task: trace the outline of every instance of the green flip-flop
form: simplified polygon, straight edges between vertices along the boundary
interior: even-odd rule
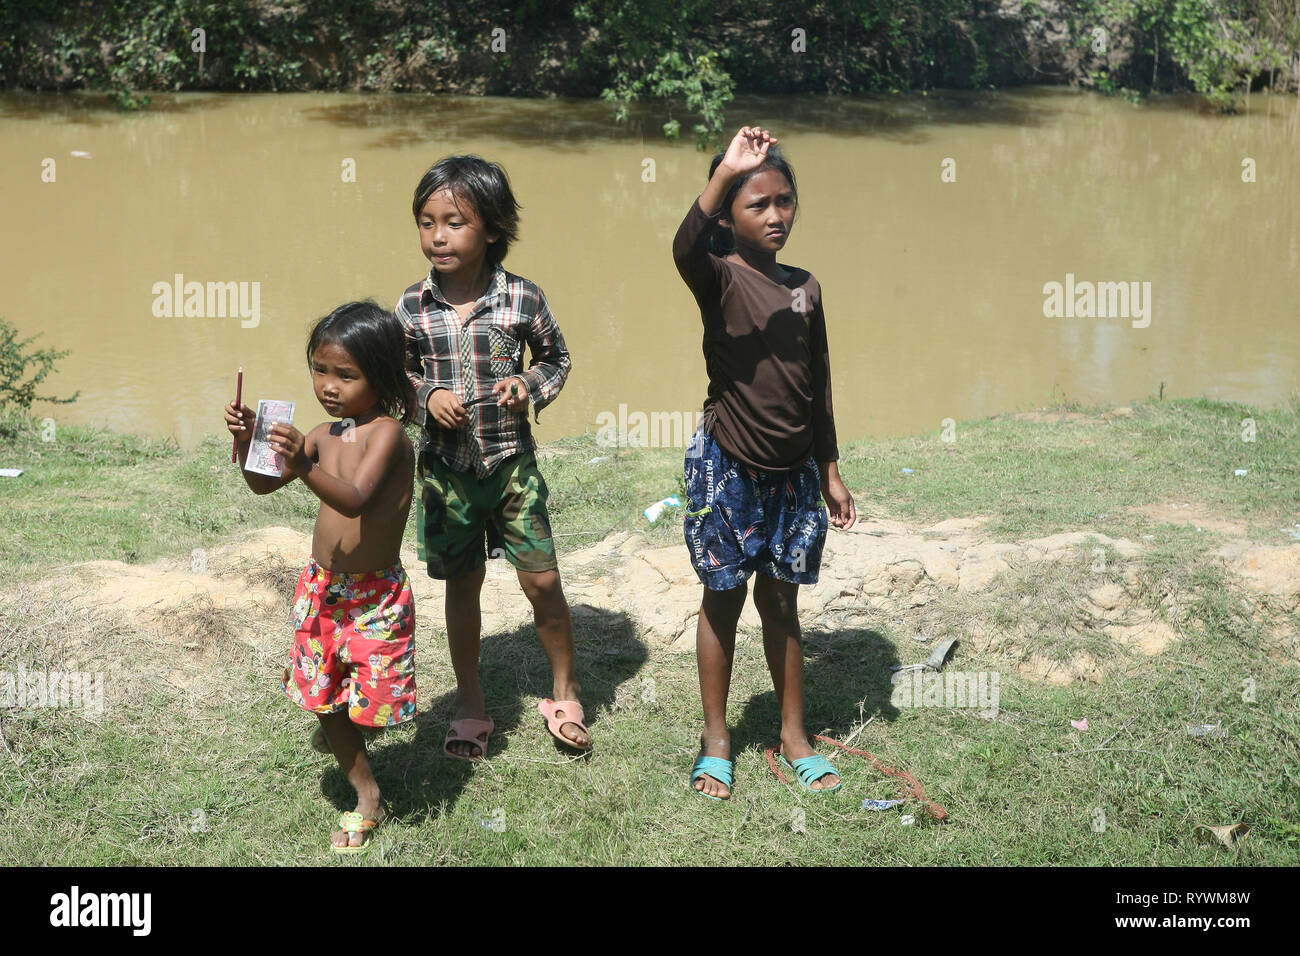
[[[811,787],[811,783],[829,774],[839,776],[838,772],[828,759],[817,753],[791,762],[782,754],[779,759],[791,768],[802,787],[812,793],[828,793],[840,788],[842,781],[836,783],[833,787],[816,789]]]
[[[712,800],[722,801],[729,798],[719,797],[694,788],[693,784],[699,777],[707,775],[715,779],[731,790],[733,781],[733,762],[729,759],[701,755],[695,762],[692,769],[689,785],[693,791]]]
[[[348,834],[350,842],[352,834],[361,833],[365,835],[361,844],[356,846],[347,845],[339,846],[331,843],[331,848],[334,853],[351,855],[366,852],[374,841],[373,831],[379,825],[377,821],[364,818],[362,814],[354,811],[349,811],[342,814],[339,821],[340,828]]]

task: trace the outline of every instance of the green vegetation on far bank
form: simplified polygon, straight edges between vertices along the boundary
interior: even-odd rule
[[[612,117],[625,118],[631,102],[657,100],[663,132],[676,137],[687,120],[701,145],[718,140],[726,124],[725,108],[734,93],[846,93],[1001,86],[1022,83],[1078,83],[1134,99],[1151,90],[1193,90],[1227,110],[1254,84],[1289,90],[1299,82],[1300,12],[1289,0],[1035,0],[1010,5],[971,0],[834,0],[816,3],[635,0],[587,0],[567,5],[466,0],[453,4],[433,0],[276,2],[272,0],[180,0],[176,3],[33,0],[0,8],[0,80],[6,88],[108,90],[124,109],[148,106],[148,91],[205,90],[281,91],[348,90],[515,95],[601,96],[615,105]]]
[[[842,445],[841,471],[863,515],[924,528],[949,518],[980,517],[992,541],[1078,530],[1143,542],[1142,554],[1125,557],[1108,547],[1105,586],[1124,587],[1177,628],[1177,643],[1154,656],[1113,645],[1079,609],[1096,582],[1087,557],[1012,567],[981,593],[939,592],[925,605],[805,623],[809,728],[845,738],[915,775],[950,815],[945,825],[863,810],[861,799],[896,797],[895,783],[856,758],[829,752],[846,784],[839,796],[814,798],[770,776],[762,752],[775,741],[777,711],[757,634],[739,641],[730,715],[737,766],[735,799],[716,805],[685,786],[701,720],[694,656],[644,640],[627,605],[587,608],[573,620],[595,752],[589,761],[567,761],[552,748],[531,699],[549,692],[545,659],[530,625],[484,636],[482,677],[497,728],[487,764],[475,767],[439,756],[455,690],[438,605],[419,611],[420,719],[374,744],[373,767],[394,813],[359,866],[517,864],[1294,865],[1300,852],[1300,721],[1295,692],[1300,614],[1254,598],[1211,556],[1224,534],[1159,520],[1143,506],[1188,501],[1262,544],[1292,546],[1300,511],[1300,399],[1266,411],[1203,399],[1135,404],[1130,412],[1076,407],[957,423],[954,432]],[[138,623],[108,605],[90,608],[48,592],[45,581],[82,559],[175,560],[273,523],[309,532],[316,502],[298,487],[258,499],[242,485],[218,436],[189,451],[166,442],[64,425],[46,442],[39,420],[0,421],[0,467],[23,467],[22,477],[0,479],[0,568],[11,583],[0,603],[0,670],[121,666],[111,679],[132,689],[95,720],[71,709],[0,709],[0,864],[272,865],[338,863],[325,846],[337,812],[351,807],[348,785],[331,761],[308,747],[312,724],[275,689],[290,595],[261,621],[258,647],[231,637],[231,611],[204,605],[177,614],[173,638],[152,642],[149,658],[128,658]],[[640,509],[677,487],[682,449],[610,449],[583,435],[550,443],[541,452],[562,552],[617,530],[646,532],[646,547],[681,544],[679,511],[648,527]],[[923,660],[930,650],[913,635],[950,624],[963,639],[952,669],[1001,672],[1000,713],[991,721],[962,708],[893,706],[888,665]],[[1006,657],[1020,640],[1097,660],[1099,677],[1058,684],[1027,678]],[[1206,826],[1243,822],[1253,829],[1233,850],[1202,840]],[[182,690],[141,674],[201,665],[208,676]],[[275,569],[274,586],[282,591],[295,569]]]

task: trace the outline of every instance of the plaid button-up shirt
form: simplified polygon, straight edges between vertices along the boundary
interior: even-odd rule
[[[450,467],[487,477],[506,458],[535,448],[527,416],[498,407],[490,391],[496,382],[516,375],[525,382],[536,413],[553,401],[561,389],[571,367],[569,354],[542,290],[535,283],[510,273],[497,263],[485,294],[475,303],[468,319],[462,322],[455,307],[445,300],[436,281],[436,270],[405,291],[393,311],[407,332],[407,373],[415,387],[419,403],[418,419],[424,428],[425,448],[441,456]],[[451,390],[466,404],[468,422],[459,429],[443,429],[427,413],[428,396],[439,387]],[[526,341],[533,357],[527,370],[523,369],[523,345]],[[487,397],[486,401],[471,406],[470,401]]]

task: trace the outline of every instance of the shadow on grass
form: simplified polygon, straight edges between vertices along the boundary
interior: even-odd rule
[[[804,631],[805,666],[804,670],[805,726],[811,734],[826,728],[829,735],[843,740],[856,722],[875,716],[893,722],[900,713],[890,702],[892,691],[890,665],[899,662],[895,646],[886,636],[874,630],[848,629],[833,631],[808,629]],[[733,755],[748,747],[764,748],[780,746],[780,715],[774,690],[769,690],[745,700],[740,718],[732,728]]]
[[[388,741],[377,741],[370,751],[373,771],[394,818],[412,818],[452,809],[476,768],[468,762],[447,757],[442,748],[455,703],[454,690],[422,705],[413,727],[394,731]],[[551,670],[533,626],[522,626],[509,633],[484,636],[480,654],[480,679],[495,728],[489,743],[488,760],[509,749],[509,734],[530,722],[545,734],[545,722],[532,699],[552,695]],[[571,606],[576,657],[586,723],[598,748],[600,717],[613,705],[617,687],[641,669],[648,656],[646,645],[637,639],[633,621],[624,613],[583,605]],[[340,811],[353,809],[355,793],[337,765],[323,774],[320,791]],[[571,755],[575,752],[551,740],[558,754]]]

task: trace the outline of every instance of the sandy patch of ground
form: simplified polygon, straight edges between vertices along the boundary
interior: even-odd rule
[[[1065,661],[1052,660],[1041,654],[1030,654],[1018,663],[1016,670],[1020,675],[1037,681],[1057,686],[1066,685],[1077,682],[1096,682],[1101,671],[1096,661],[1084,654]]]
[[[1214,531],[1233,536],[1239,536],[1245,534],[1245,527],[1241,522],[1229,519],[1215,513],[1205,505],[1196,502],[1176,501],[1141,506],[1130,509],[1130,513],[1139,514],[1149,518],[1156,522],[1194,527],[1198,530]]]
[[[1039,409],[1016,413],[1009,416],[1013,419],[1038,423],[1050,423],[1069,422],[1094,424],[1135,416],[1131,407],[1122,406],[1103,413],[1099,417],[1071,411]]]
[[[1076,422],[1085,423],[1098,423],[1099,419],[1082,413],[1056,410],[1037,409],[1013,414],[1008,417],[1015,420],[1042,423]]]
[[[265,528],[222,546],[143,566],[96,560],[58,570],[46,584],[50,596],[72,612],[94,616],[99,634],[109,625],[123,647],[136,640],[142,648],[166,647],[164,678],[174,687],[192,688],[210,679],[214,663],[237,647],[257,657],[278,659],[288,646],[290,603],[294,586],[310,552],[310,536],[285,528]],[[805,627],[830,631],[910,624],[938,608],[950,614],[1006,598],[1006,576],[1104,551],[1127,559],[1141,554],[1141,544],[1093,532],[1076,531],[1017,541],[994,541],[983,530],[986,520],[978,516],[946,520],[926,528],[888,519],[864,519],[851,531],[829,533],[819,584],[800,590],[800,617]],[[683,546],[648,547],[644,535],[623,532],[586,546],[562,548],[560,568],[575,619],[594,618],[606,610],[630,614],[647,644],[678,652],[692,652],[701,591]],[[1074,599],[1084,628],[1142,655],[1159,655],[1180,638],[1177,630],[1160,614],[1138,605],[1132,594],[1136,573],[1130,566],[1122,581],[1109,579]],[[1285,613],[1300,607],[1300,545],[1258,546],[1237,538],[1215,552],[1246,587]],[[1018,635],[986,635],[980,622],[958,619],[961,631],[975,647],[999,647],[1026,676],[1054,683],[1095,678],[1100,665],[1086,654],[1064,663],[1033,653],[1012,653]],[[512,568],[503,561],[490,561],[482,598],[484,633],[499,633],[532,624],[532,614]],[[430,579],[410,548],[404,552],[422,634],[443,635],[443,583]],[[1138,509],[1163,521],[1167,515],[1235,535],[1241,527],[1198,506],[1175,503]],[[761,623],[750,600],[741,616],[741,631],[757,634]],[[1022,606],[1051,597],[1020,596]],[[78,638],[72,639],[67,653],[76,658]]]
[[[108,685],[122,691],[130,683],[129,697],[158,684],[199,695],[213,691],[221,682],[214,678],[226,664],[244,659],[277,657],[286,650],[287,617],[296,571],[290,578],[286,557],[310,549],[310,538],[286,528],[266,528],[219,548],[195,549],[190,555],[142,565],[111,561],[85,562],[61,569],[22,597],[30,605],[56,609],[44,628],[57,640],[42,647],[46,665],[110,667],[118,674]]]
[[[1282,611],[1290,613],[1300,608],[1300,543],[1274,546],[1253,544],[1239,540],[1229,542],[1216,550],[1215,555],[1223,560],[1251,591],[1272,599]]]

